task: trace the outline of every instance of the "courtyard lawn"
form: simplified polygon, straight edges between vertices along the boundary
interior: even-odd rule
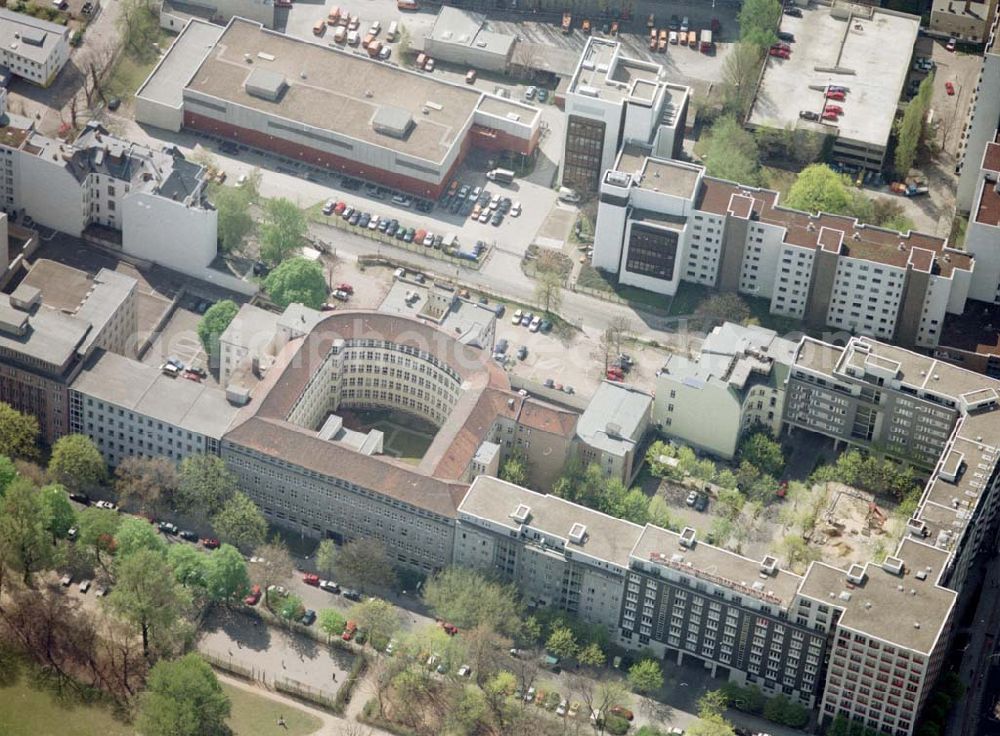
[[[47,692],[31,687],[23,673],[15,685],[0,688],[0,733],[4,736],[133,736],[135,727],[116,719],[109,708],[102,705],[77,705],[60,700]],[[322,726],[322,721],[308,712],[276,702],[227,684],[222,685],[232,704],[232,714],[229,721],[235,736],[255,736],[266,733],[278,733],[289,736],[304,736],[318,732]],[[287,728],[277,728],[278,717],[283,715]]]
[[[384,433],[384,448],[386,453],[406,461],[419,462],[433,441],[434,435],[415,431],[388,419],[376,421],[371,427]]]

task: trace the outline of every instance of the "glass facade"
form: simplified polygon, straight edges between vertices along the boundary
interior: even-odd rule
[[[568,121],[563,180],[564,185],[585,192],[597,192],[601,174],[601,165],[605,131],[606,125],[602,122],[571,115]]]
[[[626,259],[626,270],[631,273],[666,280],[673,279],[677,253],[678,233],[670,230],[647,229],[634,224],[631,230]]]

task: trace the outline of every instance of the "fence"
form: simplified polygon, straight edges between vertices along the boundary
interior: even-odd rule
[[[274,689],[283,693],[318,705],[337,714],[343,711],[343,706],[336,703],[336,696],[332,696],[326,691],[286,677],[274,679]]]
[[[270,690],[267,674],[263,668],[249,667],[233,662],[231,658],[220,657],[203,651],[199,651],[200,656],[208,662],[212,666],[237,676],[254,683],[259,683]]]

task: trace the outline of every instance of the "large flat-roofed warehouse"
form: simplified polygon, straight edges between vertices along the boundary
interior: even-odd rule
[[[813,130],[834,136],[833,159],[874,170],[882,167],[898,104],[908,72],[920,22],[919,17],[870,6],[837,1],[833,5],[804,8],[802,18],[782,16],[781,30],[795,35],[788,60],[770,56],[749,119],[751,126],[784,129],[788,127]],[[801,119],[800,113],[808,111],[821,117],[827,104],[835,105],[842,111],[835,120],[812,122]],[[847,88],[843,100],[826,100],[825,93],[830,85]]]
[[[204,23],[193,19],[139,91],[136,110],[139,121],[177,131],[183,126],[426,197],[438,197],[470,146],[529,155],[538,146],[540,113],[536,108],[355,55],[264,29],[259,23],[234,18],[215,42],[199,43],[209,33],[196,33]]]

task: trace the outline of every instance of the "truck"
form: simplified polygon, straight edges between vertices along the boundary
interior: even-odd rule
[[[333,37],[334,42],[338,44],[342,44],[346,42],[347,30],[345,26],[337,26]]]
[[[336,26],[340,20],[341,14],[341,9],[337,6],[333,6],[328,13],[327,20],[327,24],[331,26]]]
[[[487,179],[501,184],[511,184],[515,177],[515,173],[511,170],[500,168],[496,168],[486,173]]]
[[[713,35],[711,30],[705,29],[701,31],[700,44],[700,51],[703,53],[710,53],[713,48]]]
[[[383,47],[382,41],[374,40],[370,42],[366,48],[369,57],[373,58],[377,58]]]
[[[572,18],[571,13],[565,12],[562,17],[562,29],[563,33],[568,34],[571,32]]]
[[[414,0],[397,0],[397,9],[401,11],[415,11],[419,9],[419,4]]]

